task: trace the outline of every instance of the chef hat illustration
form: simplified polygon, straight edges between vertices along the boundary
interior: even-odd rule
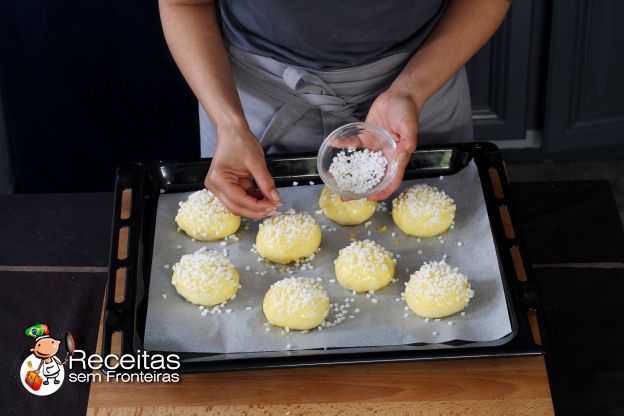
[[[38,324],[28,327],[25,331],[25,335],[34,339],[37,341],[41,339],[50,337],[49,332],[49,327],[45,324]]]

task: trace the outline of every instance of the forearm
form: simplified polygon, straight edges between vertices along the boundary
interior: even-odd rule
[[[162,24],[166,40],[175,62],[192,90],[218,130],[236,127],[247,127],[242,108],[232,73],[228,55],[218,26],[215,3],[207,0],[160,0],[159,5]]]
[[[412,57],[404,69],[394,82],[392,86],[410,94],[420,110],[427,99],[432,95],[443,85],[490,39],[502,22],[509,8],[510,2],[506,0],[451,0],[444,14],[432,32],[422,46]]]

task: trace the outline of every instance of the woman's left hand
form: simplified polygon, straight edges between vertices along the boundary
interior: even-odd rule
[[[373,103],[367,116],[366,122],[378,125],[391,133],[397,142],[396,157],[398,168],[396,177],[388,186],[379,192],[368,197],[369,200],[379,201],[388,198],[400,185],[411,153],[416,149],[418,129],[418,121],[420,109],[412,95],[401,88],[394,85],[378,96]]]

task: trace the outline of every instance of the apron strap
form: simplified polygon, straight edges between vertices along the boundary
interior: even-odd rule
[[[261,142],[263,146],[267,146],[271,144],[276,140],[282,137],[285,131],[287,131],[289,127],[305,115],[309,109],[308,107],[301,106],[285,103],[277,112],[272,119],[261,137]]]
[[[357,79],[358,89],[351,91],[358,93],[348,96],[342,96],[336,93],[336,89],[341,82],[327,82],[323,77],[323,72],[316,72],[278,62],[273,59],[252,54],[230,46],[230,56],[233,70],[238,82],[244,83],[248,87],[284,103],[269,123],[261,138],[263,146],[280,140],[288,131],[292,125],[300,119],[310,110],[320,110],[325,135],[329,134],[337,125],[357,121],[354,113],[359,105],[373,99],[387,88],[401,68],[406,58],[396,59],[397,63],[392,63],[392,67],[380,76],[377,62],[352,69],[345,69],[334,72],[325,72],[327,78],[335,78],[339,74],[342,79],[349,79],[351,74]],[[384,65],[388,66],[387,60],[383,60]]]

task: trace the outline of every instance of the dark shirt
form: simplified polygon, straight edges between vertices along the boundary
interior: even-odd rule
[[[221,25],[226,42],[251,53],[271,57],[281,62],[313,69],[338,69],[362,65],[399,52],[414,51],[422,44],[444,12],[448,0],[220,0],[219,5]]]

